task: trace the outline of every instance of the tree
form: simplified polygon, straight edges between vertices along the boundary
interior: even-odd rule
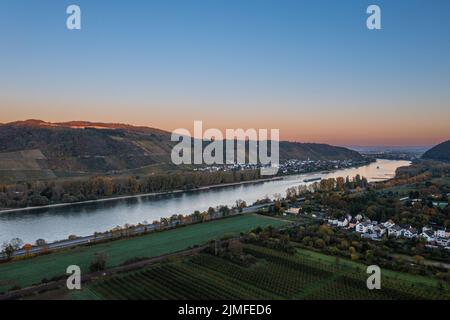
[[[367,250],[365,254],[365,258],[368,263],[372,263],[374,259],[374,254],[372,250]]]
[[[345,188],[345,179],[343,177],[340,177],[336,178],[336,189],[339,191],[343,191]]]
[[[325,243],[324,240],[320,239],[317,239],[314,244],[315,247],[319,249],[323,249],[325,247]]]
[[[39,240],[36,240],[35,244],[37,244],[35,245],[39,247],[43,246],[46,246],[47,244],[47,242],[43,239],[38,239]]]
[[[28,243],[23,246],[23,250],[25,251],[26,255],[29,255],[32,249],[33,248],[31,244]]]
[[[228,245],[228,249],[233,256],[238,257],[242,256],[243,252],[243,247],[242,243],[238,240],[231,240]]]
[[[89,269],[92,272],[96,272],[104,270],[106,267],[106,256],[104,253],[98,252],[96,254],[95,252],[95,257],[94,261],[91,262]]]
[[[15,250],[14,249],[9,242],[4,242],[2,246],[2,253],[5,255],[8,260],[11,259]]]
[[[240,211],[238,212],[242,212],[243,209],[247,207],[247,203],[243,200],[239,199],[240,200],[236,200],[236,202],[235,207]]]
[[[23,242],[20,238],[14,238],[8,243],[9,242],[4,242],[2,246],[3,251],[2,249],[3,254],[7,257],[8,260],[12,258],[15,251],[19,250],[22,246]]]
[[[424,260],[425,260],[424,257],[420,256],[421,255],[417,255],[413,257],[415,258],[414,259],[416,263],[416,264],[421,265],[422,265]]]

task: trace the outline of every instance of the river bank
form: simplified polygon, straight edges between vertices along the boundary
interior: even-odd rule
[[[98,199],[89,200],[72,202],[56,203],[40,206],[34,206],[19,208],[0,208],[0,214],[13,213],[24,211],[43,210],[41,209],[61,208],[69,206],[100,203],[103,202],[123,200],[144,197],[152,197],[189,192],[193,192],[209,190],[219,188],[223,188],[242,185],[262,183],[267,182],[280,180],[288,178],[291,176],[296,176],[302,174],[327,174],[335,172],[335,171],[348,169],[361,167],[377,161],[373,161],[366,164],[344,168],[340,168],[330,171],[325,171],[321,170],[302,173],[279,175],[269,178],[254,179],[252,180],[217,184],[204,186],[191,189],[180,189],[168,191],[148,193],[144,193],[129,195],[106,197]],[[376,179],[382,179],[381,177]]]
[[[270,181],[274,181],[283,179],[285,177],[279,176],[277,177],[244,181],[229,183],[224,183],[184,190],[177,190],[162,192],[148,193],[132,195],[124,196],[120,196],[110,197],[92,200],[73,202],[52,204],[43,206],[37,206],[20,208],[8,209],[0,209],[0,214],[10,213],[24,211],[28,211],[64,207],[76,205],[90,204],[111,201],[123,200],[144,197],[161,196],[180,193],[201,191],[227,187],[258,183],[262,183]]]
[[[197,211],[205,211],[211,207],[235,205],[236,200],[240,199],[249,204],[267,197],[272,198],[276,194],[284,195],[287,189],[301,185],[307,185],[314,182],[304,183],[305,180],[319,177],[323,179],[359,175],[367,177],[369,181],[381,181],[370,178],[377,178],[382,177],[387,180],[399,166],[404,166],[410,163],[405,161],[379,160],[378,162],[356,168],[339,169],[333,172],[319,172],[273,178],[229,185],[206,186],[196,190],[172,192],[163,194],[129,196],[85,203],[58,205],[47,208],[23,209],[0,213],[0,243],[17,237],[26,242],[33,243],[38,239],[44,239],[49,242],[65,239],[70,235],[85,236],[127,224],[132,225],[147,222],[147,223],[180,214],[187,215]]]

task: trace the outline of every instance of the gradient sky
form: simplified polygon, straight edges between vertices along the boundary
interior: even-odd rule
[[[51,121],[86,120],[144,125],[170,130],[181,127],[190,129],[194,120],[204,120],[204,127],[233,128],[279,128],[282,139],[309,142],[323,142],[341,145],[431,145],[450,138],[450,0],[371,1],[357,0],[153,0],[115,1],[97,0],[0,0],[0,123],[33,118]],[[66,30],[66,6],[77,3],[82,8],[82,31]],[[382,9],[382,31],[369,31],[366,27],[366,7],[377,3]]]

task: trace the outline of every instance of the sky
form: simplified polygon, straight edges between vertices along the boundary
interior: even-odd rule
[[[255,128],[280,129],[280,139],[305,142],[320,142],[346,146],[395,145],[432,145],[450,138],[450,0],[406,0],[402,1],[326,0],[86,0],[0,0],[0,123],[29,119],[40,119],[53,122],[75,120],[127,123],[155,127],[171,131],[178,128],[192,129],[194,120],[202,120],[204,128]],[[66,7],[72,3],[81,7],[81,30],[67,30],[66,25]],[[382,30],[367,30],[367,6],[375,4],[381,8]]]

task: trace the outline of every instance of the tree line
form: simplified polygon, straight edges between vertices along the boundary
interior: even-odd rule
[[[210,185],[241,182],[259,179],[261,178],[259,170],[244,170],[238,171],[198,172],[159,174],[142,176],[136,175],[124,177],[120,176],[97,176],[84,179],[59,180],[19,183],[8,185],[0,185],[0,208],[22,208],[30,206],[41,206],[59,203],[67,203],[101,199],[106,197],[132,195],[147,193],[167,192],[177,190],[189,190]]]

